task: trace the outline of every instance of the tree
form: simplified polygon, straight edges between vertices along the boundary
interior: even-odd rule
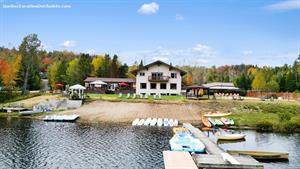
[[[103,61],[104,61],[104,56],[95,56],[97,57],[93,57],[91,64],[92,66],[92,70],[91,75],[94,76],[99,76],[97,73],[99,70],[101,66]]]
[[[144,66],[143,61],[144,60],[141,60],[139,66],[138,64],[138,69],[142,68]]]
[[[263,72],[259,71],[260,72],[257,72],[252,83],[252,89],[255,90],[260,91],[264,91],[266,87],[266,82]]]
[[[119,75],[120,78],[126,78],[127,76],[127,75],[129,68],[127,64],[123,64],[120,68]]]
[[[187,74],[183,79],[183,83],[188,86],[193,84],[193,76],[191,72],[187,73]]]
[[[109,55],[107,54],[105,54],[104,59],[104,60],[101,65],[100,68],[99,70],[98,68],[98,73],[97,71],[98,76],[103,77],[109,77],[110,73],[109,74],[110,70],[110,67],[111,59]]]
[[[110,73],[110,77],[111,77],[115,78],[119,76],[119,69],[118,56],[116,55],[114,55],[112,60],[111,63],[110,70],[111,68]]]
[[[39,75],[35,74],[37,68],[37,71],[39,66],[39,61],[38,54],[39,48],[41,44],[41,41],[38,39],[37,34],[30,34],[24,38],[19,48],[19,51],[22,57],[21,66],[22,64],[21,74],[23,78],[23,81],[22,94],[23,92],[24,94],[28,87],[28,81],[30,76],[34,78],[31,79],[35,80],[39,80],[35,77]]]
[[[91,56],[90,58],[89,54],[81,54],[79,58],[79,66],[78,64],[79,70],[78,68],[79,72],[78,71],[79,79],[79,83],[82,84],[86,77],[90,74],[92,70],[91,65]]]
[[[76,58],[72,60],[68,63],[68,66],[66,71],[68,82],[71,86],[72,85],[79,83],[82,83],[80,82],[79,67],[79,58]]]
[[[270,81],[272,82],[268,82],[265,87],[265,91],[272,92],[278,92],[280,89],[279,84],[275,81]]]

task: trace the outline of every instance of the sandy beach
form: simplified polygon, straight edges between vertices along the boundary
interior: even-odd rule
[[[88,103],[77,109],[60,112],[57,114],[78,114],[80,117],[79,121],[102,122],[126,122],[131,123],[134,119],[139,118],[146,118],[150,117],[155,118],[168,118],[177,119],[181,122],[200,123],[201,117],[201,112],[203,112],[211,110],[206,101],[197,102],[177,103],[149,103],[141,102],[143,103],[121,102],[99,101],[94,101],[89,103]]]

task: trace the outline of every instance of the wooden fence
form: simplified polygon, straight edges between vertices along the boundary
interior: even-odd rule
[[[272,96],[281,97],[282,99],[293,100],[299,100],[300,102],[300,93],[296,93],[280,92],[265,92],[251,91],[247,91],[247,92],[246,96],[251,97],[257,97]]]

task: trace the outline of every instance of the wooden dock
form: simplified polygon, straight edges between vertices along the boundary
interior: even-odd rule
[[[195,163],[193,159],[189,153],[187,152],[169,151],[163,151],[163,153],[165,169],[198,169],[198,168]]]
[[[207,154],[200,154],[193,155],[193,158],[198,168],[230,168],[235,169],[233,168],[254,169],[263,169],[263,164],[260,163],[253,158],[249,156],[232,156],[228,154],[222,149],[208,138],[208,137],[204,135],[200,129],[194,127],[190,124],[189,123],[185,123],[184,122],[183,127],[188,128],[192,134],[202,142],[206,147]]]

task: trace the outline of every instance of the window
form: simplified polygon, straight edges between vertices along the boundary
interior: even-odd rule
[[[145,72],[140,72],[140,76],[145,76]]]
[[[145,83],[140,83],[140,89],[146,89],[147,88],[147,84]]]
[[[159,77],[163,76],[163,73],[161,72],[153,72],[151,73],[152,77]]]
[[[171,73],[171,78],[177,78],[177,73]]]
[[[151,89],[156,89],[156,85],[157,87],[156,83],[151,83],[150,86]]]
[[[160,85],[160,89],[166,89],[167,86],[166,83],[161,83]]]
[[[177,84],[175,83],[171,83],[170,85],[170,89],[175,90],[177,89]]]

